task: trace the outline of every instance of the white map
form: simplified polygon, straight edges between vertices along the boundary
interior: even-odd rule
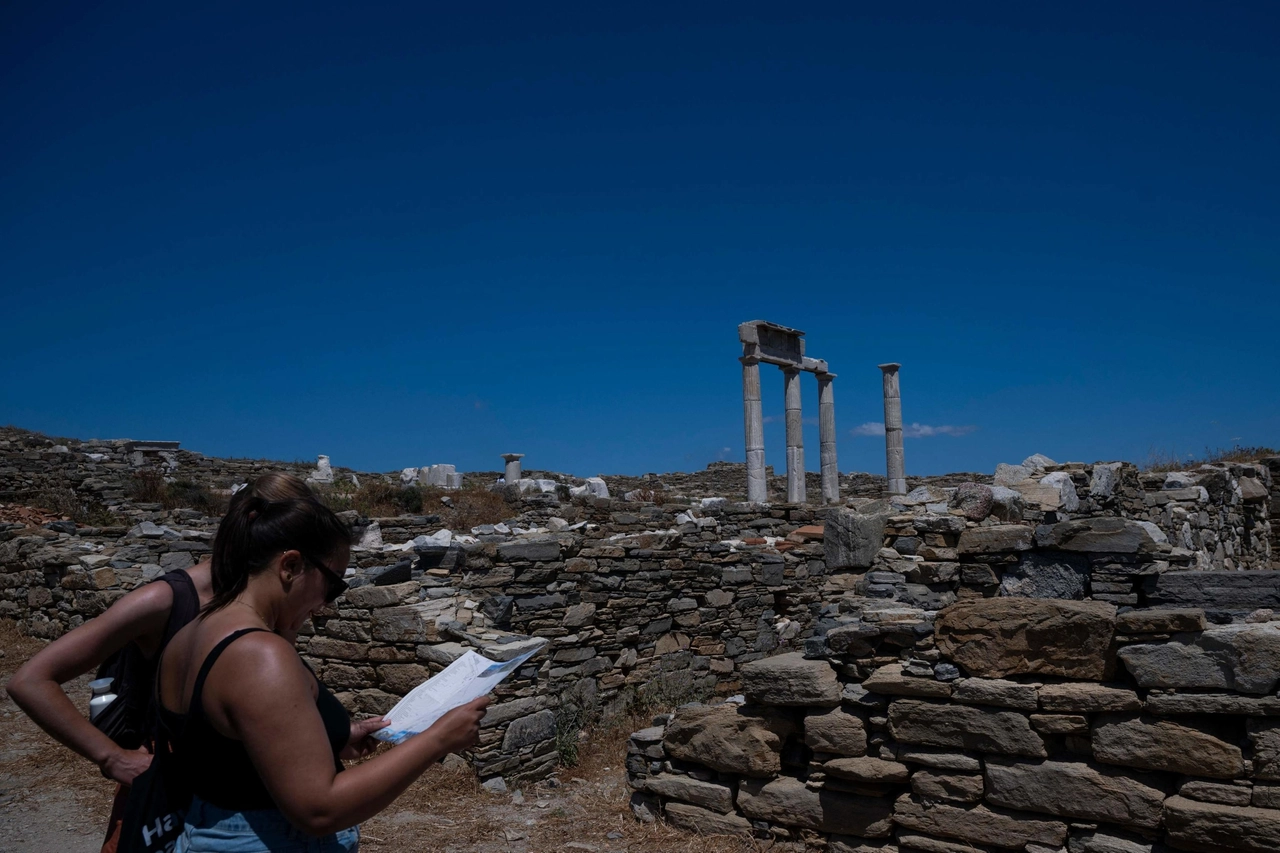
[[[373,734],[375,738],[397,744],[427,729],[449,711],[487,694],[511,673],[542,648],[540,646],[509,661],[496,662],[469,650],[442,671],[421,684],[409,693],[383,717],[391,724]]]

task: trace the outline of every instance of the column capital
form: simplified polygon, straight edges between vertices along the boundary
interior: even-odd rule
[[[879,369],[887,373],[894,372],[901,368],[901,363],[887,363],[878,365]]]
[[[837,376],[837,374],[826,372],[822,372],[815,374],[819,382],[828,382],[834,380]]]
[[[517,461],[526,455],[522,453],[507,453],[499,455],[506,461],[509,462]]]
[[[749,356],[745,355],[737,359],[744,365],[757,365],[761,363],[760,357],[754,356]]]

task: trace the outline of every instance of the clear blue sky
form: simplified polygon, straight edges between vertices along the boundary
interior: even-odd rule
[[[580,473],[689,470],[744,451],[737,323],[759,317],[807,330],[808,349],[834,370],[841,470],[883,471],[883,441],[857,429],[882,419],[878,362],[901,361],[904,419],[943,432],[906,440],[907,474],[986,469],[1039,451],[1061,460],[1144,459],[1151,450],[1186,453],[1235,443],[1280,445],[1280,106],[1280,5],[1273,2],[693,4],[9,3],[0,16],[0,421],[61,435],[176,439],[207,454],[313,458],[375,471],[446,461],[466,469],[499,468],[501,451],[525,451],[527,466]],[[783,468],[782,376],[765,371],[767,461]],[[807,464],[818,468],[816,383],[805,378]]]

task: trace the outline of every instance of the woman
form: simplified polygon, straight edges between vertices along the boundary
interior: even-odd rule
[[[116,743],[90,722],[65,694],[61,685],[97,668],[112,655],[122,651],[133,676],[128,683],[136,695],[120,695],[116,701],[150,711],[155,663],[165,643],[213,598],[210,562],[206,559],[192,568],[171,573],[122,597],[102,614],[71,631],[37,653],[13,675],[6,688],[17,705],[51,736],[97,765],[104,776],[119,783],[102,853],[114,853],[129,785],[152,761],[146,746],[129,748]],[[250,499],[280,500],[313,496],[306,484],[295,476],[276,471],[262,476],[231,498],[231,512]]]
[[[452,710],[426,731],[373,759],[344,771],[340,759],[364,756],[376,745],[369,735],[386,724],[377,719],[351,724],[345,710],[321,684],[281,633],[296,633],[306,619],[342,594],[350,544],[350,530],[316,499],[252,500],[242,503],[222,520],[213,550],[213,599],[199,617],[176,635],[162,655],[159,667],[160,722],[173,746],[173,767],[193,796],[176,850],[180,853],[318,853],[348,853],[358,848],[358,823],[383,810],[435,761],[476,743],[487,698]]]

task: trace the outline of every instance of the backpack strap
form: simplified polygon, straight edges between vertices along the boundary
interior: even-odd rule
[[[165,582],[170,586],[173,596],[173,601],[160,647],[160,652],[181,628],[196,618],[200,610],[199,599],[194,582],[185,570],[174,570],[157,579]]]

